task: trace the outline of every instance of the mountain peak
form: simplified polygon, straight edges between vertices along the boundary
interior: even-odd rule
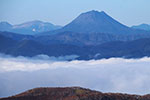
[[[84,13],[106,13],[104,11],[98,12],[100,11],[94,10],[89,11]]]
[[[84,13],[100,13],[100,12],[96,10],[93,10],[89,11]]]
[[[108,15],[103,11],[100,12],[96,10],[92,10],[81,14],[80,16],[84,16],[82,15],[86,16],[89,15],[90,17],[90,15],[94,16],[103,15]]]
[[[71,31],[76,32],[89,33],[93,32],[108,33],[120,33],[124,32],[124,34],[127,29],[128,31],[128,27],[120,23],[108,15],[103,11],[100,12],[95,10],[91,10],[93,11],[86,12],[81,14],[74,20],[70,23],[64,27],[63,26],[63,31]]]

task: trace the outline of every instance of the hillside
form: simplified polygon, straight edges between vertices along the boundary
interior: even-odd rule
[[[1,98],[0,100],[150,100],[150,95],[146,95],[142,96],[138,95],[133,95],[117,93],[104,93],[83,88],[79,87],[67,87],[65,88],[38,88],[32,89],[28,91],[22,93],[11,97],[5,98]]]

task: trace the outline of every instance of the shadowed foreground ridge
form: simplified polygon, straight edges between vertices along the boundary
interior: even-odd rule
[[[104,93],[83,88],[77,87],[68,87],[64,88],[38,88],[32,89],[23,93],[10,97],[6,98],[1,98],[0,100],[150,100],[150,95],[143,95],[145,96],[135,95],[124,94],[116,93]]]

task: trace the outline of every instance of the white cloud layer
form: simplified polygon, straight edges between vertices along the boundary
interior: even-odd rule
[[[124,93],[141,94],[146,94],[150,93],[150,58],[144,57],[146,58],[138,59],[129,59],[115,58],[98,60],[82,61],[72,60],[74,61],[63,61],[61,60],[65,57],[58,58],[58,59],[54,57],[52,58],[44,55],[36,57],[31,58],[21,57],[13,58],[15,57],[6,56],[1,54],[0,59],[0,97],[5,96],[9,96],[32,88],[39,87],[49,87],[70,86],[79,86],[97,90],[104,92],[120,92]]]

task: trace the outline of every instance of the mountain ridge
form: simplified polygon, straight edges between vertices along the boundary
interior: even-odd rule
[[[148,24],[142,24],[138,25],[135,25],[130,28],[143,30],[150,31],[150,25]]]
[[[4,31],[13,32],[20,34],[31,35],[39,34],[39,33],[48,31],[55,30],[60,28],[62,27],[58,25],[54,25],[48,22],[43,22],[39,20],[35,20],[33,21],[25,22],[21,24],[13,25],[12,25],[7,22],[0,22],[0,31]]]

